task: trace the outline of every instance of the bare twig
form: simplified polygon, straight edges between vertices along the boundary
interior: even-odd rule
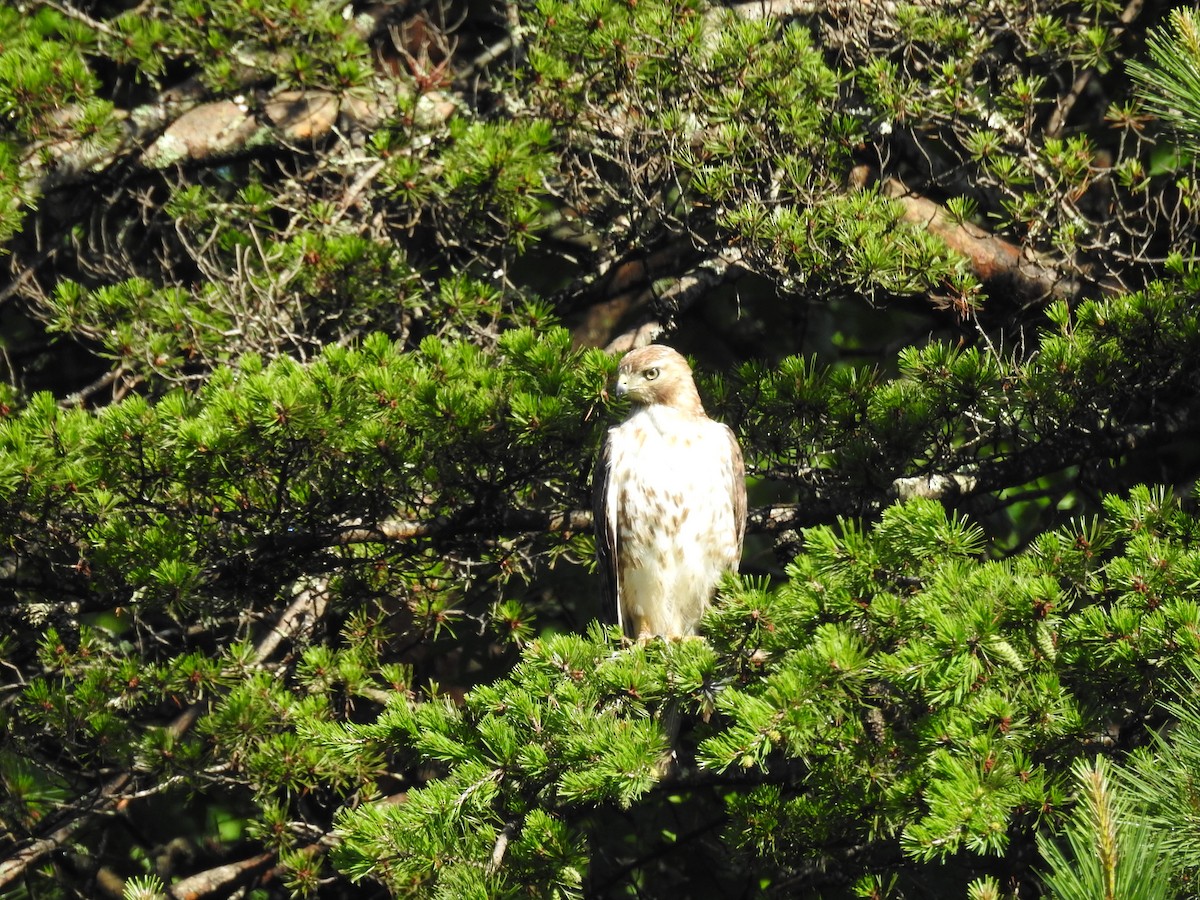
[[[21,290],[43,264],[56,253],[56,248],[50,247],[41,251],[33,261],[22,267],[21,271],[9,282],[0,289],[0,306],[13,295]]]

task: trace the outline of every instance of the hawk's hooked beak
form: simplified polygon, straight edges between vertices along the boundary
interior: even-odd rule
[[[628,377],[627,373],[622,372],[618,376],[615,383],[614,390],[615,395],[618,397],[624,396],[629,390]]]

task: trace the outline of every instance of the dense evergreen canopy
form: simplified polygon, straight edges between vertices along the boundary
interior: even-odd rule
[[[973,897],[1149,898],[1193,895],[1200,866],[1200,700],[1200,531],[1193,486],[1200,469],[1200,171],[1200,18],[1149,2],[701,0],[17,0],[0,8],[0,780],[0,897]],[[735,428],[746,455],[752,511],[742,577],[726,580],[697,641],[628,643],[607,623],[592,562],[589,471],[602,431],[624,410],[604,391],[619,352],[656,337],[693,356],[708,411]],[[672,743],[659,715],[668,704],[685,714]]]

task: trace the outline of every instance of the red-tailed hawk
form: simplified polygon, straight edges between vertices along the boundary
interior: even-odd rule
[[[676,350],[653,344],[624,355],[619,365],[616,393],[630,398],[634,406],[625,421],[609,431],[594,473],[594,518],[600,567],[606,581],[606,599],[627,636],[636,639],[693,635],[723,573],[739,567],[746,515],[743,457],[731,428],[707,418],[686,360]]]

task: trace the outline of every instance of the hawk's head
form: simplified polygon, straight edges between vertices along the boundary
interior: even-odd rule
[[[663,404],[694,415],[705,415],[694,383],[691,369],[685,358],[673,349],[662,345],[653,344],[627,353],[619,364],[615,391],[618,396],[628,396],[634,404],[641,406]]]

